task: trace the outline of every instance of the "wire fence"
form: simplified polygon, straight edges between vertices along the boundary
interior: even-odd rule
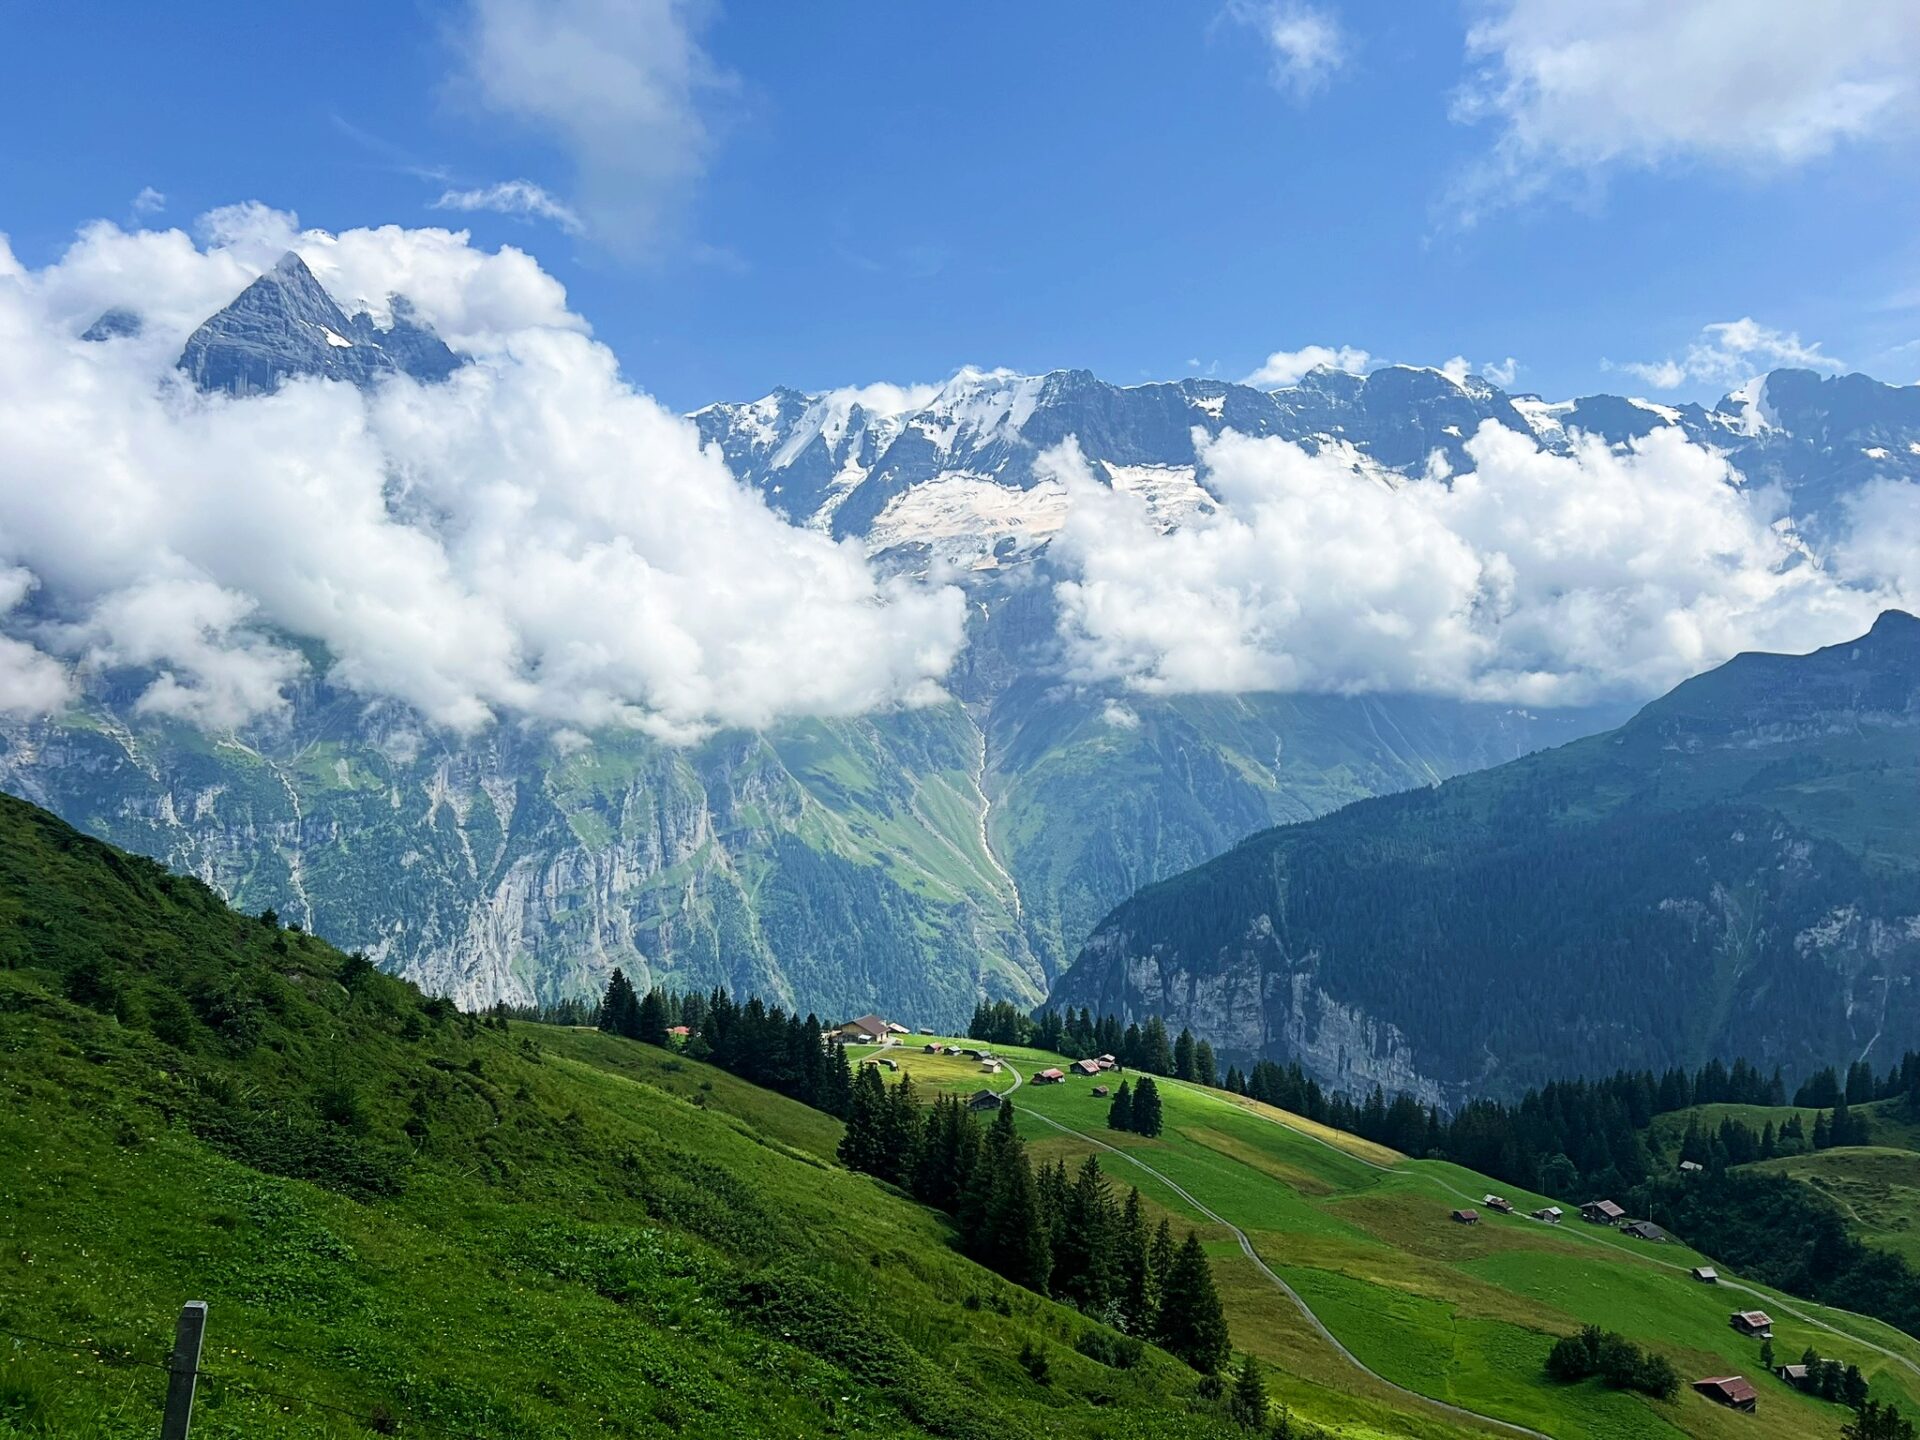
[[[230,1393],[333,1414],[356,1422],[374,1434],[400,1434],[419,1432],[461,1440],[486,1440],[477,1430],[453,1429],[409,1411],[379,1407],[365,1411],[262,1384],[224,1369],[212,1370],[196,1367],[190,1371],[197,1381],[223,1393]],[[105,1367],[120,1369],[150,1369],[170,1377],[176,1372],[170,1362],[141,1358],[120,1345],[104,1341],[75,1343],[0,1326],[0,1337],[49,1349],[89,1357]]]

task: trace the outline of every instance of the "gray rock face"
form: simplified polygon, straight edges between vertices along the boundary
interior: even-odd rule
[[[241,395],[273,392],[289,377],[308,376],[340,380],[364,387],[389,374],[404,374],[423,381],[445,380],[462,362],[429,328],[417,320],[404,297],[394,297],[392,327],[381,331],[367,312],[347,317],[297,254],[291,250],[225,308],[202,324],[187,340],[178,365],[199,388]]]
[[[139,314],[124,307],[115,306],[102,313],[81,335],[82,340],[91,343],[100,343],[116,338],[137,336],[143,332],[144,322]]]

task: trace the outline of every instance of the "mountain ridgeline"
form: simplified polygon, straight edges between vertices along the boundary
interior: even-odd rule
[[[1059,642],[1050,553],[1064,494],[1038,457],[1073,436],[1096,478],[1137,495],[1165,525],[1181,524],[1218,503],[1196,468],[1196,437],[1232,430],[1339,450],[1362,483],[1399,484],[1438,451],[1458,468],[1475,428],[1491,421],[1563,453],[1581,431],[1620,445],[1667,425],[1718,448],[1749,478],[1779,487],[1808,535],[1840,498],[1873,476],[1920,480],[1920,412],[1912,389],[1782,370],[1714,407],[1666,407],[1609,395],[1551,403],[1431,369],[1388,367],[1363,377],[1322,370],[1276,392],[1207,379],[1118,387],[1079,370],[1032,376],[964,371],[938,390],[881,406],[848,391],[707,406],[689,421],[788,521],[857,542],[886,573],[957,575],[969,598],[967,644],[946,682],[950,700],[923,710],[794,722],[677,747],[611,729],[580,746],[510,723],[465,738],[437,729],[403,706],[330,684],[321,650],[282,715],[214,736],[136,705],[149,675],[93,672],[72,708],[44,721],[0,717],[0,785],[101,836],[194,874],[249,911],[269,907],[468,1007],[598,995],[615,965],[649,985],[732,989],[827,1014],[876,1010],[957,1027],[980,999],[1040,1002],[1102,915],[1139,888],[1203,862],[1259,830],[1502,762],[1619,723],[1624,707],[1538,712],[1424,696],[1275,695],[1148,697],[1074,681]],[[445,380],[462,362],[397,295],[372,315],[346,313],[296,255],[285,258],[193,334],[179,364],[200,387],[247,402],[298,375],[366,386]],[[141,328],[138,314],[114,311],[86,331],[104,343]]]
[[[1837,1059],[1897,1054],[1920,1043],[1920,653],[1920,620],[1888,611],[1862,639],[1799,657],[1749,653],[1680,686],[1617,729],[1430,788],[1363,802],[1313,821],[1266,831],[1185,875],[1145,888],[1100,922],[1050,1001],[1126,1016],[1153,1013],[1210,1039],[1224,1058],[1294,1059],[1324,1084],[1352,1092],[1378,1084],[1434,1103],[1517,1091],[1552,1076],[1680,1065],[1738,1056],[1804,1076]]]

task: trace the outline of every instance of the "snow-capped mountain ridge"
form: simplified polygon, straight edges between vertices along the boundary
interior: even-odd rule
[[[1583,433],[1619,447],[1668,426],[1723,454],[1749,479],[1779,484],[1793,496],[1795,513],[1814,524],[1835,499],[1877,473],[1920,481],[1920,388],[1889,386],[1865,376],[1823,377],[1806,371],[1775,371],[1708,407],[1605,394],[1556,401],[1506,391],[1483,378],[1424,367],[1389,366],[1361,375],[1321,367],[1289,387],[1267,390],[1205,377],[1117,386],[1076,368],[1038,374],[962,369],[940,387],[876,386],[808,394],[782,387],[754,402],[710,404],[690,417],[732,468],[792,522],[847,536],[911,569],[938,559],[972,570],[997,568],[1043,547],[1065,514],[1061,487],[1038,462],[1047,449],[1072,436],[1096,478],[1119,488],[1144,487],[1157,519],[1175,525],[1212,503],[1197,469],[1196,437],[1228,432],[1289,439],[1317,452],[1338,449],[1359,472],[1392,482],[1425,472],[1436,452],[1454,474],[1471,466],[1465,443],[1489,420],[1528,436],[1544,449],[1565,454]]]

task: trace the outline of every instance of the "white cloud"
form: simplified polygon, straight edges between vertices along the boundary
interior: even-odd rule
[[[273,715],[313,653],[338,685],[412,705],[432,723],[469,730],[505,716],[584,730],[621,725],[672,739],[797,713],[851,713],[933,697],[963,638],[959,592],[878,579],[856,548],[786,525],[700,446],[695,428],[622,380],[614,357],[566,307],[564,290],[519,250],[478,251],[459,233],[386,227],[327,235],[263,207],[233,207],[206,218],[204,247],[179,232],[89,227],[57,263],[29,271],[0,242],[0,567],[27,566],[39,580],[34,636],[84,669],[132,665],[150,674],[142,706],[218,729]],[[290,383],[275,395],[237,400],[193,394],[171,368],[186,334],[292,244],[348,308],[398,292],[472,361],[442,386],[394,380],[372,394],[320,380]],[[116,304],[144,314],[142,335],[103,346],[74,339],[95,314]],[[59,702],[45,665],[26,664],[41,710]],[[18,692],[22,655],[0,652],[1,694]],[[0,595],[18,602],[25,580]]]
[[[526,218],[541,218],[551,221],[570,234],[579,233],[583,227],[579,215],[536,183],[521,179],[501,182],[485,187],[461,190],[448,189],[433,204],[433,208],[466,212],[485,211]]]
[[[1077,680],[1126,683],[1151,694],[1208,691],[1418,692],[1537,705],[1576,703],[1611,694],[1652,695],[1744,648],[1802,649],[1860,633],[1900,587],[1867,574],[1855,588],[1816,561],[1758,500],[1737,488],[1723,459],[1664,428],[1622,452],[1582,439],[1570,456],[1542,452],[1531,439],[1488,421],[1467,443],[1472,470],[1390,486],[1332,450],[1317,455],[1285,440],[1196,435],[1207,484],[1221,499],[1219,511],[1164,534],[1136,501],[1096,484],[1073,447],[1053,451],[1050,462],[1072,498],[1068,519],[1052,551],[1074,577],[1060,585],[1061,629]]]
[[[1272,85],[1295,101],[1301,103],[1327,87],[1347,62],[1349,45],[1337,20],[1329,11],[1294,0],[1230,0],[1224,16],[1256,31],[1270,51]]]
[[[1103,723],[1111,727],[1126,730],[1137,730],[1141,723],[1139,715],[1134,709],[1115,699],[1108,699],[1103,706],[1100,717]]]
[[[1282,388],[1296,384],[1307,372],[1317,368],[1328,367],[1356,374],[1365,373],[1373,359],[1365,350],[1345,346],[1336,348],[1319,345],[1308,345],[1297,351],[1273,351],[1261,365],[1241,383],[1264,389]]]
[[[1845,362],[1824,353],[1818,342],[1806,343],[1794,332],[1784,332],[1760,324],[1748,316],[1736,321],[1708,324],[1680,359],[1670,357],[1648,362],[1603,362],[1603,367],[1637,375],[1655,389],[1672,390],[1693,382],[1732,389],[1757,374],[1776,367],[1804,368],[1836,373],[1846,370]]]
[[[65,665],[27,642],[0,634],[0,713],[36,715],[60,710],[73,698],[73,687]],[[13,613],[36,586],[35,576],[21,567],[0,569],[0,621]]]
[[[1467,55],[1474,72],[1455,100],[1455,118],[1492,127],[1495,138],[1488,160],[1465,180],[1454,198],[1468,223],[1489,206],[1535,196],[1571,177],[1592,178],[1613,167],[1697,160],[1768,172],[1822,156],[1843,143],[1905,131],[1920,114],[1920,6],[1905,0],[1494,0],[1478,0],[1479,18],[1468,28]]]
[[[654,246],[710,160],[715,135],[707,112],[735,83],[703,50],[698,33],[713,11],[703,0],[471,0],[460,42],[464,61],[461,87],[485,110],[522,122],[559,145],[574,165],[577,180],[567,205],[603,243],[630,253],[644,253]]]
[[[136,216],[144,216],[158,213],[166,208],[166,197],[163,193],[151,186],[144,186],[132,201],[131,209]]]

